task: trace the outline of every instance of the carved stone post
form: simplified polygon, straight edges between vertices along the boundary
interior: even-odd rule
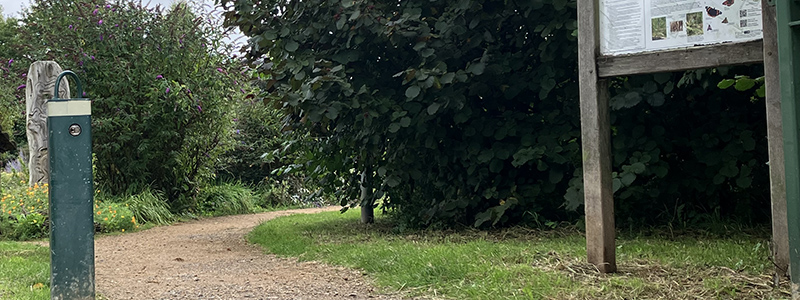
[[[54,61],[37,61],[31,65],[27,74],[26,97],[26,131],[30,154],[28,167],[29,171],[29,185],[40,184],[49,182],[48,144],[47,109],[46,102],[53,97],[53,92],[56,78],[62,72],[62,68]],[[69,98],[69,87],[68,82],[65,77],[60,84],[59,96],[63,98]]]

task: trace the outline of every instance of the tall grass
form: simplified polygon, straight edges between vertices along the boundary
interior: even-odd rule
[[[227,215],[249,213],[255,212],[259,207],[254,203],[255,198],[252,190],[238,183],[221,183],[221,184],[209,186],[201,190],[198,202],[202,213],[212,215]]]
[[[148,188],[141,193],[124,197],[122,201],[128,205],[134,214],[134,216],[142,223],[151,223],[159,225],[169,224],[175,220],[175,216],[170,211],[162,192]]]

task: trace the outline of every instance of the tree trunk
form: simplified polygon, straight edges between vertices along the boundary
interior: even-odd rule
[[[62,72],[62,68],[54,61],[37,61],[31,65],[27,74],[26,97],[26,131],[30,154],[28,167],[29,171],[29,185],[49,183],[48,139],[49,135],[47,124],[47,109],[46,102],[52,98],[56,79],[58,75]],[[69,85],[67,79],[62,79],[59,92],[60,98],[69,98]]]
[[[361,175],[361,198],[360,196],[361,204],[361,224],[370,224],[374,223],[374,201],[372,184],[373,178],[371,168],[371,166],[366,166],[364,171]]]

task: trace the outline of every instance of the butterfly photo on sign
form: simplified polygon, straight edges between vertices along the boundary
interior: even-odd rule
[[[722,14],[722,11],[721,11],[709,6],[706,6],[705,9],[709,17],[716,17]]]

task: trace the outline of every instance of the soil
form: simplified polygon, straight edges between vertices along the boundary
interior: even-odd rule
[[[302,209],[210,218],[114,236],[99,237],[96,241],[96,291],[104,299],[337,299],[402,299],[403,295],[379,294],[363,274],[356,270],[332,266],[317,262],[299,262],[295,259],[265,254],[261,247],[246,242],[244,236],[255,226],[266,220],[297,213],[314,213],[337,210],[336,206],[325,208]]]

